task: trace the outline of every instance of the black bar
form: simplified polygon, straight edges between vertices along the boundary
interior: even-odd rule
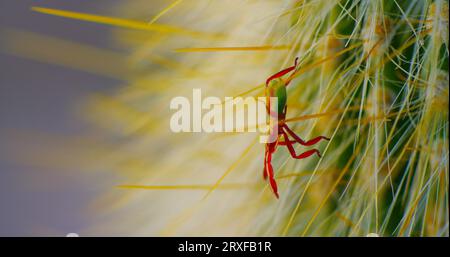
[[[449,238],[350,238],[311,238],[289,237],[151,237],[147,238],[141,237],[134,238],[128,237],[122,238],[66,237],[59,238],[0,238],[0,243],[3,251],[7,253],[6,248],[11,248],[17,257],[21,251],[32,251],[33,253],[54,254],[61,256],[68,254],[82,256],[89,256],[95,253],[104,255],[111,252],[118,256],[176,256],[279,256],[287,253],[294,256],[338,256],[342,255],[369,256],[408,256],[423,252],[428,256],[436,256],[448,248]]]

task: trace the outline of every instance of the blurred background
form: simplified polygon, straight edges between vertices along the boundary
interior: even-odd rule
[[[87,179],[83,173],[60,168],[38,167],[34,165],[28,165],[22,160],[18,161],[16,157],[20,155],[20,151],[32,144],[38,149],[36,137],[41,137],[38,142],[45,141],[51,135],[62,139],[66,136],[78,134],[86,128],[86,124],[74,114],[74,108],[85,96],[93,92],[109,90],[119,87],[120,80],[86,71],[81,67],[72,68],[62,65],[49,53],[52,48],[47,48],[41,40],[45,40],[49,37],[64,39],[68,42],[74,41],[102,48],[114,48],[109,42],[110,33],[105,26],[43,15],[32,11],[30,6],[39,5],[70,9],[82,12],[99,12],[108,13],[108,8],[115,2],[111,0],[103,1],[27,1],[1,0],[0,5],[0,137],[0,191],[0,236],[18,236],[39,235],[62,236],[71,232],[76,232],[91,219],[86,215],[85,206],[101,189],[91,180]],[[30,49],[29,54],[40,47],[42,51],[41,55],[28,56],[25,50]],[[12,40],[21,41],[22,46],[15,50],[12,45],[17,43]]]

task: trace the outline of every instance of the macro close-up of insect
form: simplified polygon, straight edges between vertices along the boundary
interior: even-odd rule
[[[276,151],[278,146],[286,146],[293,159],[303,159],[315,154],[319,157],[321,157],[320,153],[317,149],[313,149],[297,154],[293,145],[297,143],[304,146],[313,146],[321,140],[330,140],[330,138],[323,136],[319,136],[309,140],[305,141],[302,139],[293,131],[289,127],[285,122],[287,109],[287,88],[291,80],[290,78],[283,80],[282,77],[290,72],[294,72],[297,67],[298,57],[296,57],[294,65],[276,73],[268,78],[265,83],[266,87],[265,90],[267,107],[266,107],[268,115],[272,117],[275,111],[278,122],[271,125],[273,126],[277,126],[277,129],[271,128],[271,133],[276,133],[276,135],[271,135],[276,141],[266,143],[265,150],[263,176],[264,180],[268,178],[272,190],[276,197],[279,198],[278,188],[274,176],[274,170],[272,166],[272,156]],[[268,99],[271,97],[277,97],[277,105],[275,109]],[[289,140],[290,135],[295,140]]]
[[[0,236],[68,236],[233,237],[412,237],[449,237],[449,32],[449,0],[281,0],[274,1],[224,0],[100,0],[92,1],[20,0],[0,0]],[[215,247],[182,240],[184,252],[190,249],[200,256],[203,248],[214,253]],[[255,240],[249,240],[246,247],[238,241],[232,246],[248,249]],[[285,249],[274,242],[272,249]],[[264,256],[263,251],[255,251],[255,256]],[[298,249],[298,243],[288,243]]]

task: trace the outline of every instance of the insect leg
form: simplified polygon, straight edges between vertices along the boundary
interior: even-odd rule
[[[303,140],[291,130],[288,126],[284,124],[282,126],[286,131],[288,134],[292,136],[295,140],[296,141],[302,145],[309,146],[313,145],[317,143],[322,139],[330,141],[329,140],[331,139],[323,136],[319,136],[310,140],[306,141],[306,142]]]
[[[276,73],[268,78],[266,81],[266,85],[268,85],[269,84],[271,80],[278,78],[296,69],[298,60],[298,56],[295,60],[295,64],[294,65]]]
[[[263,179],[266,180],[268,175],[267,174],[267,165],[268,155],[269,153],[267,149],[267,145],[266,147],[264,159],[264,164],[263,175]]]
[[[278,145],[285,146],[287,145],[287,141],[282,141],[278,142]],[[298,142],[294,140],[293,140],[288,142],[291,144],[294,144]]]
[[[298,155],[296,153],[291,143],[291,140],[290,142],[288,136],[284,131],[282,132],[285,139],[286,145],[292,157],[296,159],[303,159],[308,157],[315,153],[320,157],[322,157],[321,156],[320,152],[316,149],[309,150]]]
[[[272,153],[268,153],[267,156],[266,168],[266,172],[267,172],[266,176],[268,175],[271,188],[276,197],[279,198],[277,186],[277,184],[274,178],[273,168],[271,162]]]

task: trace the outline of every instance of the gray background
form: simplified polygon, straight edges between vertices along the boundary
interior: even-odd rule
[[[73,117],[71,109],[76,102],[91,92],[110,90],[120,85],[118,81],[66,68],[17,57],[0,52],[0,236],[63,236],[87,226],[92,219],[85,214],[84,208],[99,188],[84,178],[81,173],[57,171],[48,172],[32,166],[10,160],[11,131],[42,131],[49,134],[72,134],[83,130],[85,125]],[[51,16],[30,11],[30,6],[38,6],[77,11],[104,14],[103,9],[114,4],[114,0],[65,0],[44,1],[16,0],[0,0],[0,28],[12,28],[36,32],[97,46],[112,48],[108,45],[109,27],[102,25]],[[52,186],[57,183],[66,183],[58,186],[65,190],[54,190]],[[29,186],[35,184],[42,186]]]

